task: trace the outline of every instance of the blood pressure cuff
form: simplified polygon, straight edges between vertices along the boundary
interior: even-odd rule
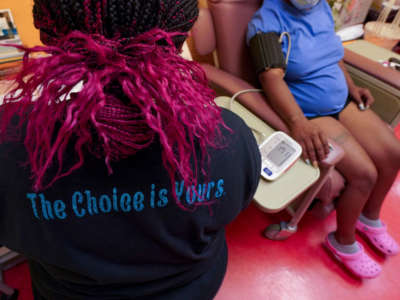
[[[258,33],[251,39],[249,44],[251,56],[258,76],[262,72],[271,68],[279,68],[286,69],[286,65],[284,56],[282,51],[282,47],[279,41],[279,37],[275,32],[262,33]]]

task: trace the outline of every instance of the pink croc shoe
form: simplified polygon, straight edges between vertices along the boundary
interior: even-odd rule
[[[358,220],[356,224],[356,229],[361,233],[379,250],[384,254],[389,256],[399,254],[400,250],[399,244],[391,237],[387,231],[387,227],[384,223],[382,227],[375,227],[369,226],[365,224]]]
[[[371,258],[365,253],[362,245],[357,242],[360,249],[358,252],[350,254],[344,253],[339,251],[333,247],[329,240],[327,236],[325,240],[325,245],[330,252],[348,269],[354,274],[360,278],[374,278],[378,276],[381,271],[381,267]]]

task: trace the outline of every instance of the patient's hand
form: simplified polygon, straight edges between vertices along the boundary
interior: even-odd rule
[[[302,146],[303,152],[303,158],[312,162],[313,166],[316,167],[318,166],[318,161],[325,159],[329,152],[329,145],[327,139],[325,135],[319,127],[305,118],[292,123],[290,127],[290,135]]]
[[[370,106],[374,101],[374,99],[372,95],[368,89],[366,88],[359,87],[354,85],[353,87],[349,88],[349,93],[352,97],[353,101],[356,102],[359,107],[365,107],[365,109],[370,107]]]

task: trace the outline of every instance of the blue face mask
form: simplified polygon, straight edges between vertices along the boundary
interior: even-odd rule
[[[290,1],[297,9],[302,10],[306,10],[311,8],[318,4],[319,0],[290,0]]]

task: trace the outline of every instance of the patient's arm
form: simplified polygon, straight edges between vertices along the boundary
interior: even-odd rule
[[[309,159],[315,167],[319,161],[323,160],[329,153],[329,146],[325,135],[320,128],[307,119],[298,105],[284,80],[284,73],[283,69],[275,68],[260,73],[259,78],[265,93],[275,111],[282,117],[289,128],[292,137],[302,146],[304,159]]]

